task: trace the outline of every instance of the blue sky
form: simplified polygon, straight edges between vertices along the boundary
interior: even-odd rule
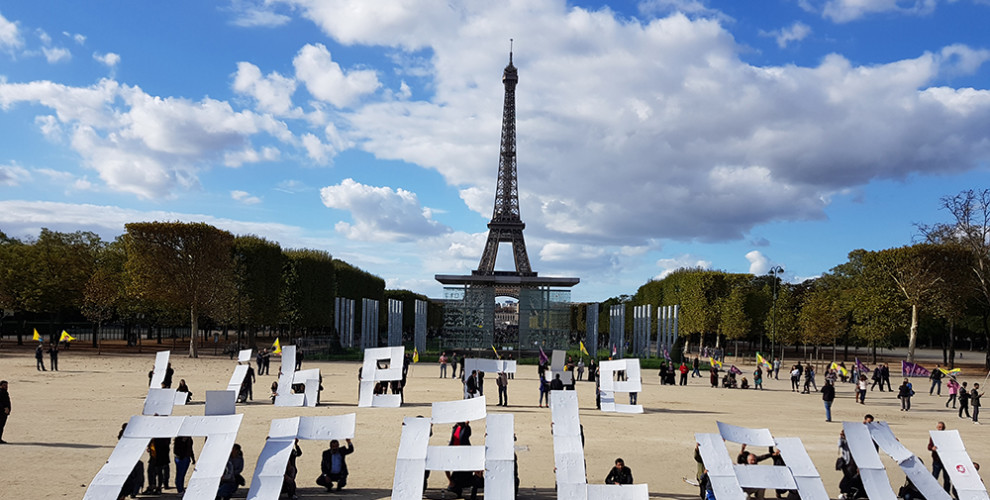
[[[938,198],[990,184],[990,0],[826,0],[582,2],[534,0],[439,2],[428,0],[237,0],[229,2],[6,2],[0,9],[0,229],[12,236],[32,237],[42,228],[95,231],[109,240],[123,231],[123,223],[144,220],[204,221],[240,234],[260,235],[289,248],[320,248],[386,279],[389,286],[440,297],[434,274],[464,274],[477,267],[492,212],[503,92],[500,80],[511,38],[516,40],[519,196],[532,268],[545,276],[579,276],[572,299],[592,302],[628,292],[683,265],[757,273],[782,265],[790,282],[814,277],[841,263],[856,248],[878,249],[912,243],[916,224],[945,220]]]

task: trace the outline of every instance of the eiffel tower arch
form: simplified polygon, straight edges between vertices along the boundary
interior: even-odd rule
[[[478,268],[469,275],[435,275],[436,280],[444,284],[444,347],[486,349],[496,345],[525,350],[543,348],[565,347],[569,342],[569,288],[580,282],[579,278],[541,277],[531,268],[523,233],[525,227],[520,214],[517,176],[515,92],[518,81],[518,71],[513,63],[511,50],[508,65],[504,68],[502,80],[505,89],[498,172],[492,220],[488,223],[488,235]],[[519,300],[519,322],[518,335],[507,339],[496,336],[495,318],[495,296],[509,296]],[[503,271],[494,269],[500,243],[512,244],[514,271]]]

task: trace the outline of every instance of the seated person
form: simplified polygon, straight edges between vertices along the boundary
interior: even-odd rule
[[[274,405],[274,403],[277,395],[278,383],[277,381],[273,381],[271,385],[271,400]]]
[[[610,471],[605,480],[605,484],[633,484],[633,477],[630,468],[625,467],[623,459],[617,458],[615,461],[615,465]]]
[[[742,379],[740,387],[743,389],[747,389],[750,388],[749,382],[748,381],[746,377],[744,376]]]
[[[331,440],[329,449],[324,451],[321,464],[321,469],[322,473],[316,481],[317,484],[325,487],[328,492],[332,490],[333,482],[337,482],[337,491],[340,491],[346,484],[348,472],[345,456],[355,451],[351,439],[346,439],[347,448],[340,448],[338,440]]]
[[[452,492],[456,499],[463,497],[463,490],[466,488],[471,488],[470,500],[476,500],[478,490],[484,488],[484,471],[455,471],[450,473],[450,482],[447,491]]]
[[[178,384],[177,392],[183,392],[187,393],[186,399],[186,403],[190,402],[192,398],[192,394],[187,385],[184,379],[180,379],[179,386]]]

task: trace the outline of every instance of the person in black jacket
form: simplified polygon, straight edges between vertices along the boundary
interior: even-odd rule
[[[348,472],[345,456],[355,451],[353,445],[350,439],[346,439],[347,448],[340,448],[338,440],[331,440],[329,449],[323,452],[321,467],[322,474],[316,481],[317,484],[325,487],[327,491],[331,491],[333,486],[333,482],[337,482],[337,491],[340,491],[346,484]]]
[[[625,466],[623,459],[617,458],[615,461],[615,465],[610,471],[605,480],[605,484],[633,484],[633,478],[631,469]]]
[[[5,379],[0,382],[0,444],[6,444],[7,442],[2,439],[4,429],[8,416],[11,411],[11,402],[8,391],[8,383]]]
[[[825,385],[821,388],[822,398],[824,404],[826,417],[825,422],[831,422],[831,407],[835,397],[835,389],[830,379],[825,379]]]

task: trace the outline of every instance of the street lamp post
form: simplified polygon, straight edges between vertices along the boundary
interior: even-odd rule
[[[768,272],[773,276],[772,289],[772,318],[771,329],[771,357],[773,357],[775,352],[776,330],[775,322],[776,316],[777,285],[778,281],[778,275],[784,272],[784,269],[780,266],[774,266]],[[783,353],[781,353],[781,358],[783,358]]]

